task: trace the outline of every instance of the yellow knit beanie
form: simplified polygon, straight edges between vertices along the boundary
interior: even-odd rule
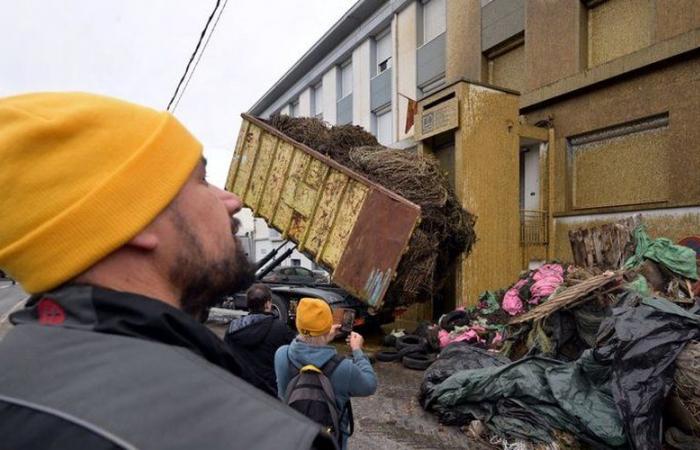
[[[332,313],[328,304],[323,300],[315,298],[302,298],[299,303],[296,310],[296,327],[300,334],[312,336],[319,336],[327,334],[331,330],[333,319]]]
[[[38,93],[0,99],[0,267],[21,283],[26,292],[35,293],[49,290],[73,278],[127,242],[150,223],[176,196],[201,157],[202,145],[170,114],[107,97],[83,93]]]

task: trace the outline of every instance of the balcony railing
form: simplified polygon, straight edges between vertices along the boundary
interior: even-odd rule
[[[547,216],[547,212],[538,210],[520,210],[520,235],[521,245],[544,245],[548,243]]]

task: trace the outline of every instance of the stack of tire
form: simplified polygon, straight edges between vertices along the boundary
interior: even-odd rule
[[[436,357],[432,347],[426,338],[412,334],[408,334],[399,337],[395,337],[391,335],[387,336],[384,343],[386,347],[394,347],[393,349],[385,350],[375,353],[375,357],[377,361],[386,362],[401,362],[407,368],[417,370],[425,370],[435,361]]]

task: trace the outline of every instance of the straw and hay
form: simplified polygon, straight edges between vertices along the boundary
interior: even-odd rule
[[[412,235],[408,248],[397,269],[397,275],[385,297],[385,304],[389,307],[412,304],[418,301],[431,301],[443,287],[452,266],[460,254],[468,255],[476,239],[474,228],[476,217],[462,208],[443,171],[435,159],[412,151],[390,149],[379,145],[375,137],[361,127],[352,125],[330,126],[316,118],[292,118],[281,114],[270,117],[269,124],[291,138],[328,156],[339,163],[413,202],[421,207],[421,222]]]
[[[700,436],[700,342],[691,341],[679,355],[675,361],[674,384],[669,397],[667,411],[673,424],[694,436]]]
[[[548,300],[527,312],[517,316],[510,320],[510,325],[541,319],[548,316],[561,309],[570,309],[590,301],[593,297],[592,295],[601,289],[608,288],[618,289],[623,276],[624,271],[607,271],[601,274],[592,276],[583,280],[569,280],[572,285],[556,292],[550,296]],[[603,293],[607,293],[604,289]]]

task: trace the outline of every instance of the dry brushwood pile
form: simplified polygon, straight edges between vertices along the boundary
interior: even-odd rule
[[[410,304],[421,301],[431,301],[441,290],[449,273],[448,269],[462,253],[469,254],[476,239],[474,228],[476,217],[461,207],[445,175],[434,158],[420,155],[415,152],[391,149],[381,146],[373,136],[361,127],[353,125],[330,126],[317,118],[293,118],[283,114],[270,117],[269,124],[289,137],[326,155],[339,163],[413,202],[421,207],[421,221],[411,237],[408,250],[400,262],[396,277],[385,296],[385,305],[391,307]]]

